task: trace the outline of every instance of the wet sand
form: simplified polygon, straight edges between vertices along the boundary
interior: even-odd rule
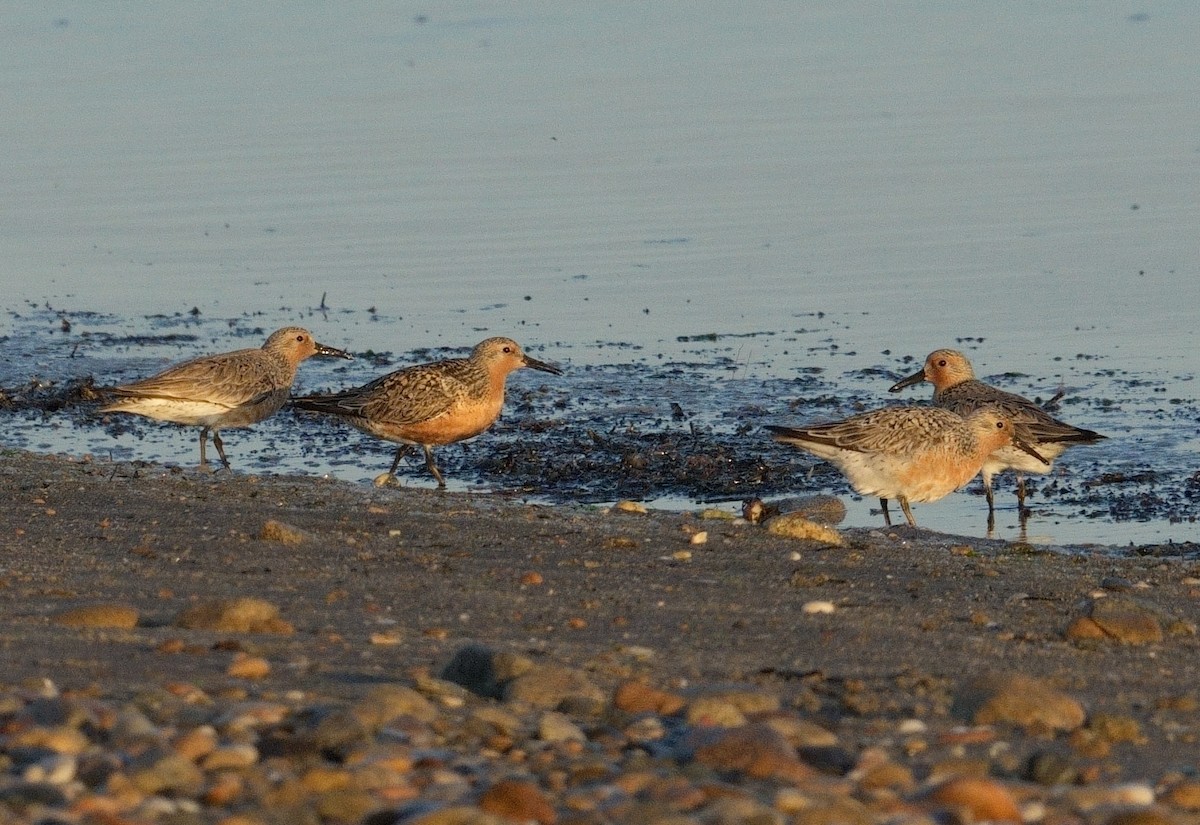
[[[690,702],[720,686],[772,697],[789,714],[833,732],[838,756],[833,767],[808,753],[817,773],[848,777],[868,752],[908,769],[912,781],[896,793],[908,800],[955,763],[1001,782],[1016,798],[1053,796],[1055,786],[1034,770],[1050,754],[1067,766],[1063,788],[1143,783],[1163,794],[1195,771],[1200,712],[1195,604],[1200,595],[1200,564],[1181,559],[1193,546],[1143,548],[1132,558],[1098,546],[1092,555],[1053,555],[1022,544],[958,538],[907,528],[846,530],[844,548],[784,537],[738,520],[701,518],[698,513],[637,512],[529,504],[501,496],[395,489],[308,478],[218,474],[8,451],[0,464],[6,560],[0,596],[6,618],[0,648],[3,679],[9,694],[74,696],[119,705],[150,693],[204,696],[202,705],[253,701],[354,708],[382,686],[415,687],[437,704],[446,699],[422,680],[438,675],[470,645],[540,665],[561,665],[609,696],[632,679]],[[992,725],[970,697],[1013,674],[1033,677],[1085,712],[1074,724],[1003,715]],[[182,627],[181,616],[202,602],[254,598],[279,610],[257,633],[234,625]],[[780,776],[758,777],[726,766],[716,766],[720,779],[777,810]],[[63,624],[63,614],[99,604],[137,614],[124,628]],[[585,731],[616,725],[606,698],[599,708],[560,707]],[[549,783],[542,785],[559,822],[580,816]],[[235,810],[203,803],[204,822]],[[501,699],[466,695],[467,706],[512,703]]]

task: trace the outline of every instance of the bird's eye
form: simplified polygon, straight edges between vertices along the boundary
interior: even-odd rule
[[[508,346],[503,347],[503,352],[508,353],[506,354],[511,354],[513,351],[512,347]]]
[[[305,336],[301,334],[296,336],[296,338],[297,342],[301,342],[305,341],[306,336]]]
[[[938,361],[938,366],[941,367],[946,367],[949,363],[944,359]]]
[[[1001,421],[997,421],[996,424],[997,429],[1001,430],[1005,428],[1005,422]]]

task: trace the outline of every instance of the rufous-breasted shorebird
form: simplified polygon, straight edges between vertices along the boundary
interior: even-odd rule
[[[445,480],[434,459],[432,449],[476,436],[492,425],[499,415],[504,401],[507,376],[516,369],[527,367],[556,375],[562,374],[560,368],[528,356],[514,340],[494,336],[476,345],[469,356],[407,367],[380,377],[361,387],[327,395],[312,395],[293,399],[292,404],[299,409],[334,415],[366,433],[401,445],[388,472],[376,478],[375,483],[381,486],[393,479],[401,459],[412,445],[420,446],[424,451],[426,466],[441,488],[445,486]]]
[[[1019,511],[1024,511],[1025,489],[1023,473],[1044,474],[1050,472],[1054,460],[1070,446],[1096,443],[1106,437],[1096,432],[1072,426],[1053,417],[1034,402],[1019,395],[999,389],[976,379],[970,362],[961,352],[950,349],[939,349],[929,354],[922,368],[893,385],[889,391],[896,392],[924,381],[930,382],[934,386],[933,401],[934,405],[965,416],[985,405],[997,408],[1010,418],[1021,435],[1042,459],[1035,459],[1024,451],[1011,446],[1002,447],[989,456],[983,464],[981,471],[989,513],[994,512],[993,476],[1006,469],[1016,470],[1018,478],[1017,493]]]
[[[965,417],[939,407],[890,407],[863,413],[838,422],[802,427],[767,426],[777,440],[794,445],[834,464],[845,475],[855,492],[880,498],[886,524],[891,525],[886,500],[897,499],[910,527],[916,525],[909,502],[933,502],[966,485],[980,470],[987,457],[1002,447],[1014,445],[1036,459],[1038,454],[1015,433],[1011,421],[998,409],[984,407]]]

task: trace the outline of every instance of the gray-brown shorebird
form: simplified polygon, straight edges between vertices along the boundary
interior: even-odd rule
[[[153,419],[200,427],[200,467],[207,467],[206,441],[210,430],[223,467],[230,468],[218,430],[249,426],[265,419],[279,410],[288,398],[299,364],[309,357],[319,355],[351,359],[350,353],[315,342],[310,331],[299,327],[286,327],[273,332],[261,347],[204,356],[173,366],[154,376],[109,390],[119,398],[100,410],[141,415]]]

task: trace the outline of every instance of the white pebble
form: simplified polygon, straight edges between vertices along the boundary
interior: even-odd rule
[[[77,762],[74,756],[66,755],[56,755],[46,757],[27,767],[23,774],[24,779],[30,782],[43,783],[54,785],[64,785],[72,781],[75,777],[77,766]]]
[[[1153,788],[1146,784],[1130,783],[1108,787],[1088,787],[1069,788],[1063,793],[1067,802],[1085,813],[1091,811],[1115,806],[1130,807],[1147,807],[1154,803],[1155,797]]]
[[[1028,823],[1039,822],[1045,819],[1047,811],[1045,803],[1039,800],[1028,800],[1019,805],[1023,823]]]
[[[802,611],[807,614],[830,614],[834,612],[835,607],[832,601],[815,600],[807,602],[802,606]]]
[[[705,544],[708,539],[708,531],[700,531],[693,534],[690,539],[690,544],[696,545]]]
[[[1135,806],[1149,806],[1155,802],[1155,793],[1153,787],[1145,784],[1135,783],[1129,783],[1122,785],[1117,785],[1112,789],[1118,802]]]

